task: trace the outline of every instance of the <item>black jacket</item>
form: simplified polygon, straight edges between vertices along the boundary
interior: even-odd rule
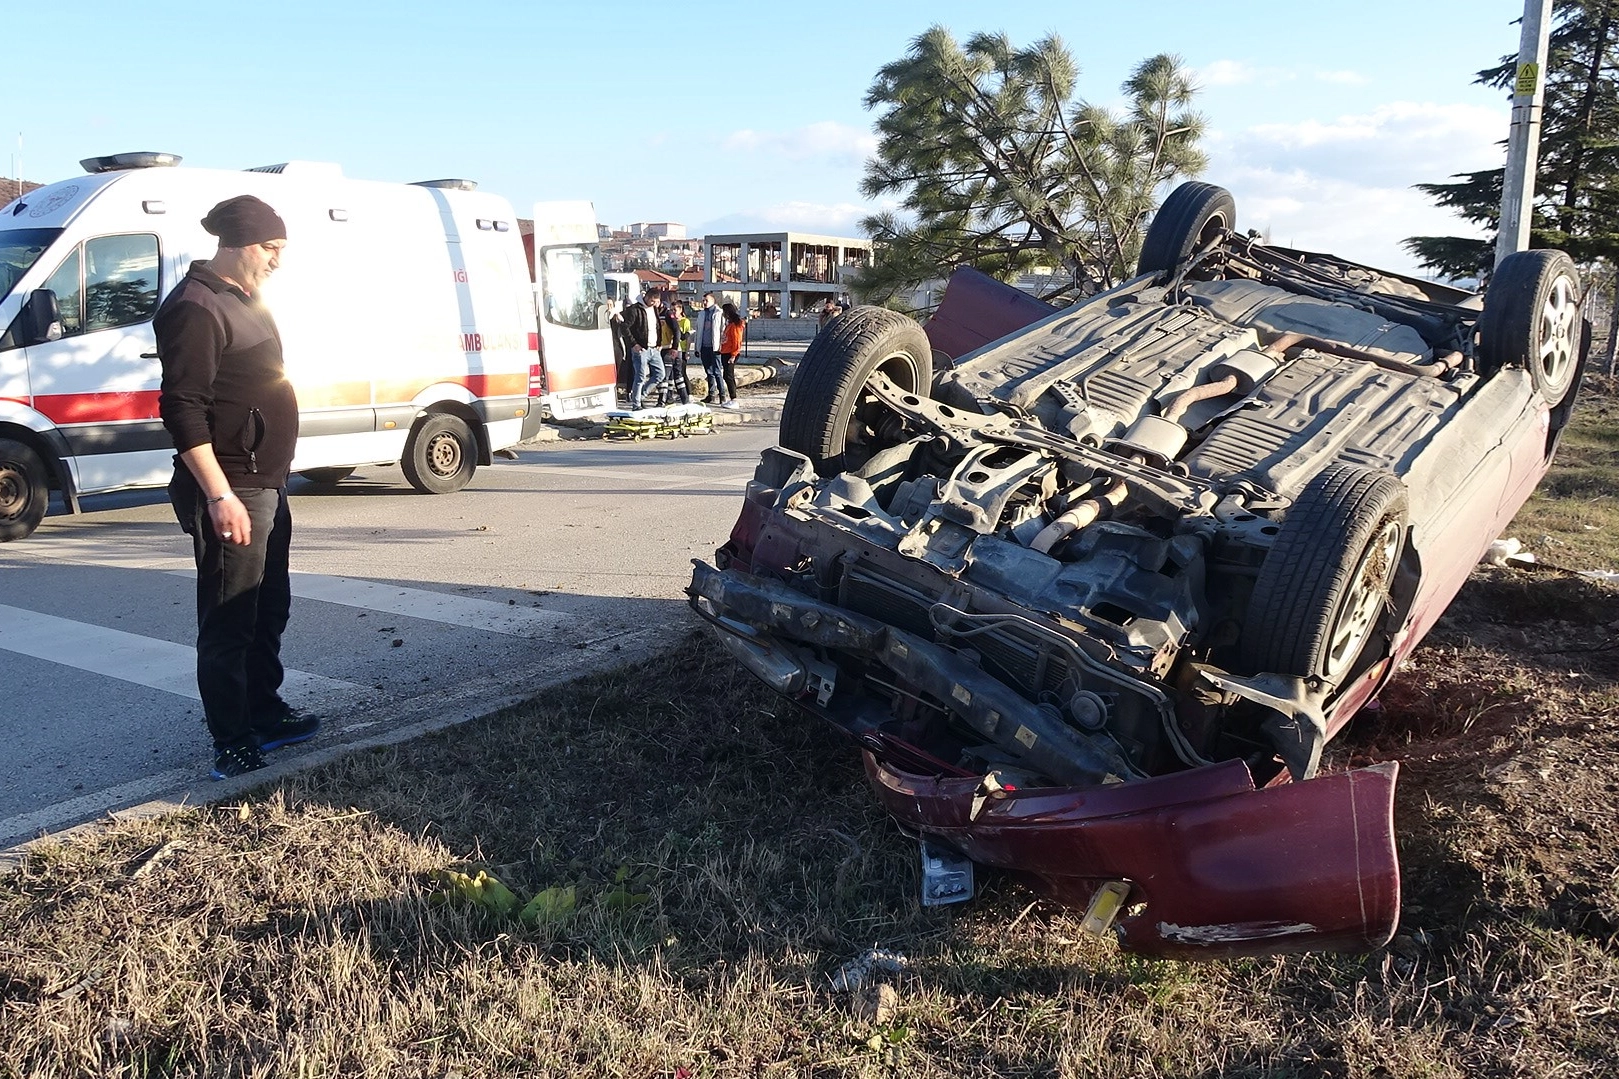
[[[295,392],[285,376],[280,335],[268,310],[198,262],[158,309],[154,325],[163,374],[159,402],[160,415],[179,452],[210,442],[225,474],[233,486],[279,488],[286,484],[298,433],[298,409]]]
[[[657,317],[653,309],[640,301],[629,306],[622,314],[627,335],[632,346],[638,348],[656,348],[658,343]]]

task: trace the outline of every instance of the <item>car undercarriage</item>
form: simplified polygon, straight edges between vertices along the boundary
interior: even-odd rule
[[[1493,328],[1523,320],[1497,302],[1319,255],[1264,247],[1231,231],[1230,196],[1208,184],[1159,211],[1171,232],[1149,237],[1138,278],[961,357],[936,377],[916,324],[883,309],[858,308],[824,330],[807,355],[782,420],[783,446],[765,450],[730,541],[694,572],[691,601],[748,669],[859,741],[874,788],[902,822],[972,860],[1027,874],[1143,950],[1195,955],[1374,945],[1392,932],[1399,904],[1391,820],[1394,767],[1317,778],[1324,742],[1374,695],[1451,599],[1473,562],[1543,474],[1579,378],[1578,315],[1558,300],[1563,263],[1536,258],[1529,342]],[[1142,828],[1185,828],[1203,805],[1222,844],[1255,848],[1231,873],[1264,867],[1262,886],[1236,885],[1223,921],[1188,927],[1182,905],[1214,904],[1230,883],[1186,873],[1195,852],[1142,854],[1115,812],[1106,824],[1081,807],[1121,797]],[[1044,829],[1010,808],[1062,792]],[[1297,817],[1253,808],[1275,797],[1303,800]],[[1290,863],[1353,856],[1354,870]]]

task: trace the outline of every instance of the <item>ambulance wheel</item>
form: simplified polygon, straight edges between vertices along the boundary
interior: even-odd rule
[[[355,470],[353,467],[331,467],[327,468],[316,468],[299,471],[299,475],[311,483],[320,486],[333,486],[352,475]]]
[[[0,542],[22,539],[32,533],[45,516],[49,498],[46,468],[39,456],[28,446],[12,439],[0,439]]]
[[[443,413],[427,415],[415,428],[409,440],[401,464],[408,482],[420,492],[432,494],[446,494],[460,490],[470,481],[476,466],[476,440],[466,423],[457,417]]]

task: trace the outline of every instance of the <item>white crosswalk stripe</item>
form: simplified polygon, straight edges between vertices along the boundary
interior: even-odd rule
[[[393,614],[481,631],[531,638],[548,637],[555,630],[571,621],[570,616],[552,611],[422,589],[418,589],[350,578],[293,572],[290,579],[294,597],[348,606],[373,612]],[[174,570],[172,575],[195,578],[194,570]]]
[[[522,637],[542,637],[571,620],[569,616],[552,611],[445,593],[340,577],[295,572],[292,576],[292,589],[295,597],[333,603],[379,612],[384,612],[478,630]]]
[[[195,651],[193,647],[0,604],[0,649],[197,700]],[[366,688],[354,683],[300,671],[287,670],[284,694],[295,700],[366,692]]]

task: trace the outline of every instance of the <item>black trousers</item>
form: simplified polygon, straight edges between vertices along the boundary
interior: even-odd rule
[[[271,719],[286,706],[278,694],[285,675],[280,658],[281,640],[290,616],[289,554],[292,522],[284,489],[232,487],[251,518],[251,543],[247,546],[223,543],[216,535],[200,490],[189,471],[180,465],[170,485],[170,498],[181,526],[192,537],[197,568],[197,678],[207,726],[217,748],[248,741],[256,724]]]
[[[731,353],[721,353],[723,375],[730,398],[734,401],[737,397],[735,370],[737,354]]]

